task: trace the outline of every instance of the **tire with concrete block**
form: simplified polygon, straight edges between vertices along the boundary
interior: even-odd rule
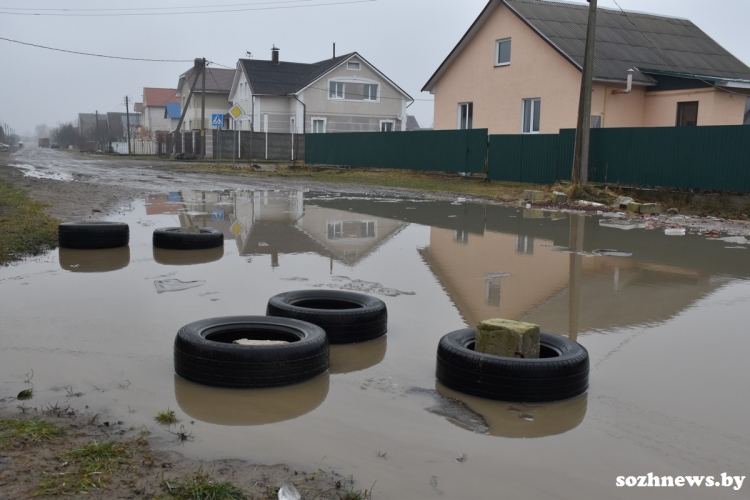
[[[224,243],[224,237],[222,232],[212,228],[198,228],[192,233],[189,228],[173,227],[155,229],[153,233],[153,246],[157,248],[180,250],[191,250],[206,249],[222,247]]]
[[[316,325],[292,319],[261,316],[235,316],[206,319],[194,322],[184,326],[178,331],[174,344],[174,364],[177,375],[196,383],[220,387],[241,388],[260,388],[284,386],[312,379],[326,372],[329,366],[329,346],[324,330]],[[241,345],[233,342],[240,339],[282,341],[288,343],[277,345]]]
[[[444,385],[459,392],[487,399],[515,402],[546,402],[566,400],[584,393],[588,389],[589,366],[588,352],[583,346],[567,338],[543,332],[540,335],[540,357],[536,359],[526,359],[503,357],[476,352],[474,348],[476,329],[468,328],[449,333],[440,340],[437,353],[436,377]]]
[[[276,295],[269,300],[266,315],[271,316],[291,318],[312,323],[324,329],[331,344],[345,344],[369,341],[387,334],[387,311],[385,303],[379,299],[363,294],[345,291],[325,290],[299,290]]]
[[[58,225],[58,242],[60,247],[76,249],[92,249],[115,248],[128,245],[129,241],[129,228],[128,224],[120,222],[96,221],[76,221],[62,223]]]

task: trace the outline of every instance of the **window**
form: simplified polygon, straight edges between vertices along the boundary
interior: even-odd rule
[[[312,118],[312,133],[325,133],[326,131],[326,119],[324,118]]]
[[[526,254],[533,255],[534,251],[534,236],[517,235],[515,249],[516,253]]]
[[[392,132],[394,129],[394,121],[392,120],[381,120],[380,123],[380,131],[383,132]]]
[[[355,239],[362,239],[373,238],[377,236],[376,222],[367,220],[340,220],[338,221],[327,221],[327,240],[333,240],[346,238]]]
[[[358,62],[348,62],[347,65],[347,69],[350,70],[360,70],[360,63]]]
[[[329,99],[344,99],[344,82],[335,82],[331,81],[329,85]]]
[[[677,113],[676,126],[680,127],[689,126],[697,126],[698,110],[699,102],[695,101],[691,102],[683,102],[677,103]]]
[[[378,88],[378,84],[364,84],[364,100],[375,101],[377,100]]]
[[[473,103],[469,102],[470,103],[459,103],[458,108],[458,129],[472,129],[473,125]]]
[[[591,121],[590,128],[601,128],[602,126],[602,116],[598,115],[592,115],[591,117]]]
[[[239,88],[239,96],[240,100],[243,100],[244,98],[244,83],[241,82]]]
[[[453,241],[463,244],[467,244],[468,242],[468,238],[469,236],[468,231],[460,229],[461,230],[454,230],[453,233]]]
[[[508,39],[498,40],[496,41],[495,66],[504,66],[510,64],[511,50],[511,40],[509,37]]]
[[[522,133],[539,133],[540,127],[540,111],[541,99],[523,99],[522,120]]]

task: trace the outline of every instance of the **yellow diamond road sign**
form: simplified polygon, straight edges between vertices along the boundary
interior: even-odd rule
[[[236,235],[240,233],[244,228],[239,222],[235,221],[230,228],[232,232]]]
[[[243,114],[244,116],[244,111],[239,105],[235,104],[229,111],[229,113],[235,120],[239,119]]]

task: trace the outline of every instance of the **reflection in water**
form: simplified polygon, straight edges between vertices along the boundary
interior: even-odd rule
[[[387,335],[383,336],[371,341],[361,343],[332,345],[330,347],[330,374],[337,374],[354,372],[366,369],[374,366],[378,364],[384,359],[387,348]]]
[[[329,388],[329,373],[324,373],[314,379],[294,385],[268,389],[230,389],[205,386],[188,381],[176,375],[174,377],[174,387],[176,400],[181,410],[194,419],[208,423],[230,426],[255,426],[291,420],[311,412],[323,403],[327,396]]]
[[[153,253],[154,261],[160,264],[169,265],[193,265],[214,262],[220,260],[224,254],[224,248],[222,246],[217,248],[190,250],[178,250],[153,247]]]
[[[128,266],[130,261],[130,250],[129,246],[104,249],[74,249],[59,247],[59,262],[62,269],[73,272],[102,273],[122,269]]]
[[[489,427],[488,434],[495,436],[511,438],[535,438],[562,434],[576,428],[583,421],[587,411],[588,393],[561,402],[532,404],[510,403],[479,398],[461,393],[446,387],[439,382],[435,382],[435,386],[438,393],[445,397],[458,400],[483,417]],[[456,423],[450,419],[450,423]]]

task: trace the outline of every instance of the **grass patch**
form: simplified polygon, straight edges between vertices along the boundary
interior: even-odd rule
[[[14,419],[10,420],[0,420],[0,445],[4,445],[14,440],[38,442],[57,439],[65,434],[64,430],[46,421],[33,419],[23,420]]]
[[[243,490],[229,483],[223,482],[216,482],[208,475],[203,472],[201,467],[193,474],[187,474],[180,480],[163,480],[162,484],[169,494],[166,498],[180,500],[241,500],[246,498]]]
[[[84,494],[90,490],[98,490],[107,489],[107,478],[122,469],[128,469],[132,467],[131,460],[134,454],[134,449],[145,444],[141,439],[119,443],[109,442],[101,443],[94,441],[81,448],[61,453],[61,458],[66,460],[61,467],[62,472],[44,472],[44,478],[41,482],[35,496],[46,495],[66,496]]]
[[[161,425],[167,426],[171,426],[179,422],[179,419],[177,419],[174,411],[167,409],[156,414],[155,420]]]
[[[49,249],[57,247],[57,226],[60,221],[46,215],[43,211],[44,205],[30,200],[26,191],[14,188],[5,184],[0,184],[0,265],[6,265],[27,255],[37,255]]]

